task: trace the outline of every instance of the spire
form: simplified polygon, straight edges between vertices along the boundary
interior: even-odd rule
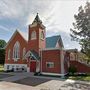
[[[37,23],[41,24],[42,22],[39,17],[38,12],[32,24],[36,22]]]

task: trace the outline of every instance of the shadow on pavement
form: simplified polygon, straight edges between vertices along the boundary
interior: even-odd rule
[[[70,90],[72,89],[75,90],[90,90],[90,85],[89,84],[85,84],[74,82],[76,83],[65,83],[62,87],[61,85],[62,89],[67,88],[67,89],[70,88]]]
[[[27,85],[32,86],[36,86],[43,83],[50,81],[51,79],[38,78],[30,77],[28,77],[23,79],[13,82],[16,83]]]

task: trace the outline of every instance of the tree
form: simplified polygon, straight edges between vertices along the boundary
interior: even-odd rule
[[[4,64],[5,60],[5,48],[6,44],[5,40],[0,40],[0,64]]]
[[[0,40],[0,49],[4,48],[6,44],[5,40]]]
[[[5,60],[5,49],[0,49],[0,64],[4,64]]]
[[[70,36],[71,34],[72,40],[74,40],[78,41],[81,46],[82,50],[81,48],[81,52],[83,52],[87,57],[89,61],[90,59],[90,2],[86,2],[86,5],[84,7],[80,6],[78,10],[78,14],[76,14],[74,15],[75,21],[73,24],[73,29],[70,29],[71,33]]]

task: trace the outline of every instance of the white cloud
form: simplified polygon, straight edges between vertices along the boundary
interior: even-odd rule
[[[74,20],[73,16],[74,16],[75,12],[76,14],[78,10],[78,8],[80,5],[84,5],[86,1],[87,0],[78,0],[80,1],[76,0],[0,0],[0,19],[7,18],[5,19],[9,18],[13,20],[14,23],[14,20],[18,20],[22,26],[20,27],[18,28],[25,27],[29,24],[32,23],[33,19],[34,19],[37,12],[40,14],[40,17],[46,27],[46,29],[48,33],[49,36],[50,32],[52,32],[56,34],[56,33],[65,32],[68,34],[70,33],[70,28],[72,27],[72,23]],[[10,27],[8,30],[7,28],[0,25],[0,28],[7,31],[10,31]],[[16,21],[15,24],[16,26]],[[66,47],[68,47],[67,45]]]
[[[11,31],[9,29],[5,27],[0,25],[0,30],[9,31]]]
[[[67,0],[69,1],[64,0],[66,1],[59,0],[53,1],[55,0],[0,0],[0,18],[4,17],[9,18],[15,18],[19,20],[23,25],[24,26],[29,24],[32,23],[33,19],[34,19],[37,12],[39,13],[43,22],[49,31],[54,27],[54,28],[58,28],[58,32],[62,30],[62,31],[67,32],[69,33],[70,31],[69,30],[71,26],[73,19],[73,15],[77,12],[78,8],[80,5],[85,3],[85,1],[80,1],[74,0],[76,1],[69,0],[71,1]]]

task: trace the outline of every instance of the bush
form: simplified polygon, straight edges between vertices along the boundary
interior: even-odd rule
[[[34,75],[40,75],[42,73],[38,72],[34,72]]]
[[[74,74],[77,70],[76,67],[72,66],[70,66],[69,69],[69,74],[74,75]]]
[[[0,64],[4,64],[5,60],[5,50],[4,49],[0,49]]]

